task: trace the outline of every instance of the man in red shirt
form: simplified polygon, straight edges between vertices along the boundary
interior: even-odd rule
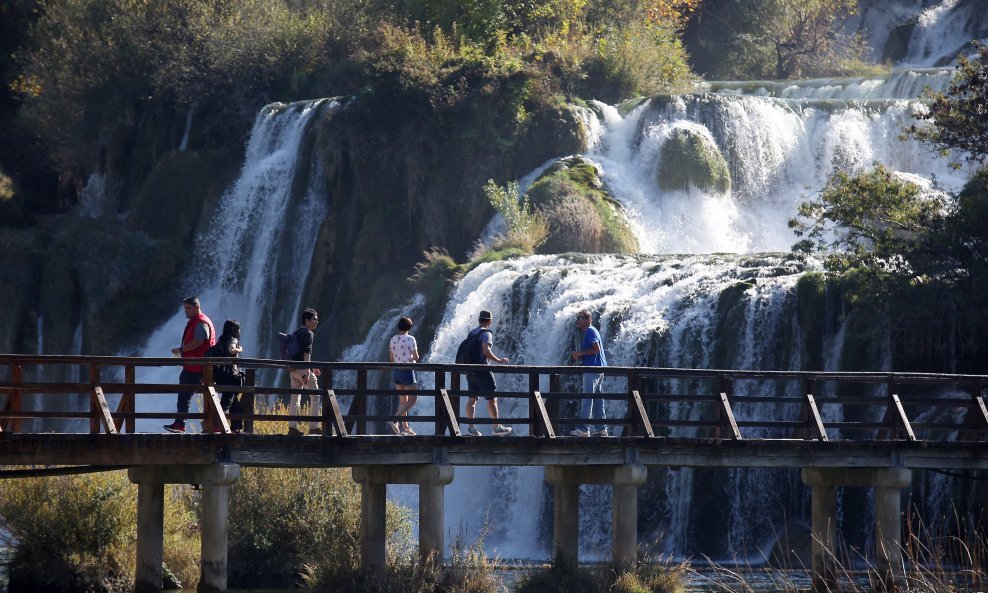
[[[181,347],[172,348],[172,353],[184,357],[193,358],[202,357],[208,349],[216,343],[216,333],[212,321],[201,311],[199,298],[195,296],[190,296],[183,300],[183,309],[188,320],[183,334]],[[201,384],[203,371],[202,365],[184,365],[180,375],[179,381],[181,385],[196,384]],[[193,392],[179,392],[177,400],[177,414],[188,414],[190,408]],[[184,433],[186,427],[184,418],[176,418],[173,423],[163,426],[165,430],[175,433]]]

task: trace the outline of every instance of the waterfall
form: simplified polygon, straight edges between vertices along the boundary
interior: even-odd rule
[[[598,103],[576,110],[590,136],[584,157],[593,162],[612,193],[622,204],[646,255],[544,255],[480,265],[456,284],[432,344],[419,344],[428,362],[449,362],[481,309],[493,311],[494,351],[518,364],[564,364],[576,338],[573,317],[582,307],[594,310],[610,365],[626,366],[797,370],[846,368],[846,345],[852,333],[838,312],[814,311],[807,317],[822,327],[802,327],[796,287],[804,273],[821,269],[817,260],[785,254],[795,240],[787,224],[801,202],[811,198],[835,171],[861,172],[877,161],[929,191],[957,190],[966,178],[917,142],[898,140],[903,126],[910,124],[924,85],[943,90],[953,76],[950,69],[897,70],[880,77],[789,82],[709,83],[697,93],[648,100],[624,115],[615,107]],[[702,556],[761,564],[777,540],[808,524],[808,493],[795,470],[653,468],[641,490],[640,543],[651,551],[679,557]],[[546,559],[551,552],[551,494],[538,468],[459,468],[446,500],[447,531],[476,539],[487,523],[486,546],[503,557]],[[681,129],[718,149],[733,179],[729,192],[692,187],[662,190],[658,178],[664,146]],[[609,553],[609,487],[585,485],[581,490],[581,558],[606,559]],[[850,526],[868,523],[869,495],[850,491],[841,496],[839,511],[847,540],[854,546],[868,546],[870,530]],[[739,386],[735,403],[746,416],[795,415],[798,410],[761,408],[766,404],[744,404],[744,396],[764,393],[750,386]],[[873,370],[891,368],[888,340],[879,336],[859,366]],[[417,495],[413,487],[391,486],[390,497],[413,506]],[[501,400],[502,417],[527,415],[526,402]],[[498,378],[502,390],[527,390],[527,376]],[[941,477],[925,485],[943,502],[953,482]],[[682,403],[658,410],[671,418],[686,419],[694,411]],[[686,382],[663,387],[678,393],[695,393],[699,386]],[[624,384],[608,378],[604,391],[624,392]],[[827,407],[824,421],[842,420],[841,411]],[[624,416],[624,406],[611,401],[608,416]],[[526,187],[546,168],[544,164],[521,180]],[[787,437],[764,429],[748,434],[752,437]],[[430,414],[433,402],[421,398],[419,413]],[[667,436],[690,436],[689,428],[672,428]],[[806,334],[817,333],[820,343],[811,349]],[[782,385],[789,395],[798,395],[800,385]],[[431,388],[432,377],[424,377],[423,388]],[[577,392],[576,380],[563,387]],[[572,401],[563,413],[576,413]]]
[[[298,315],[301,295],[310,266],[319,225],[327,215],[324,197],[325,176],[314,158],[311,169],[301,165],[309,163],[311,142],[306,133],[310,123],[321,113],[332,113],[340,104],[324,99],[319,101],[267,105],[256,116],[239,177],[224,193],[211,221],[197,236],[194,262],[182,283],[185,293],[199,295],[203,312],[210,316],[219,332],[225,319],[239,319],[245,356],[268,357],[275,349],[276,328],[289,328]],[[171,349],[179,344],[186,320],[176,302],[177,313],[153,333],[140,352],[142,356],[168,357]],[[162,383],[175,382],[178,370],[174,369],[141,369],[138,380]],[[154,409],[171,411],[175,401],[163,396]],[[138,429],[156,430],[153,424]],[[309,176],[297,180],[302,170]]]

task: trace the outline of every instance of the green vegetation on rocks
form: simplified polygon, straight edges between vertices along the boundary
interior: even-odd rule
[[[714,141],[706,135],[689,129],[679,128],[673,130],[668,139],[661,147],[657,176],[659,187],[665,191],[682,190],[694,187],[704,190],[711,190],[721,193],[728,193],[731,188],[731,178],[727,162]]]
[[[612,198],[593,164],[585,159],[578,157],[571,157],[559,161],[543,173],[530,188],[527,194],[533,205],[544,217],[548,224],[549,237],[539,249],[539,253],[561,253],[573,251],[587,253],[636,253],[638,249],[637,241],[625,218],[620,204]]]

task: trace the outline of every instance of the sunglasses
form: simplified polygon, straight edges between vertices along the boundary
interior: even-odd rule
[[[575,320],[589,320],[590,318],[591,317],[583,316],[576,316]]]

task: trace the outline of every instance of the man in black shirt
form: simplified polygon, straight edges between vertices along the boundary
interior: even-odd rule
[[[314,333],[319,321],[317,311],[308,307],[302,314],[300,327],[295,331],[295,338],[297,342],[296,352],[291,358],[298,361],[310,361],[311,357]],[[299,368],[290,368],[291,387],[298,389],[318,389],[318,383],[317,378],[320,374],[319,369]],[[310,402],[309,415],[321,416],[321,397],[317,394],[310,394]],[[290,398],[289,415],[296,416],[299,412],[301,393],[293,393]],[[288,435],[297,436],[303,433],[298,429],[296,420],[289,420]],[[322,435],[322,430],[318,422],[310,422],[309,435]]]

